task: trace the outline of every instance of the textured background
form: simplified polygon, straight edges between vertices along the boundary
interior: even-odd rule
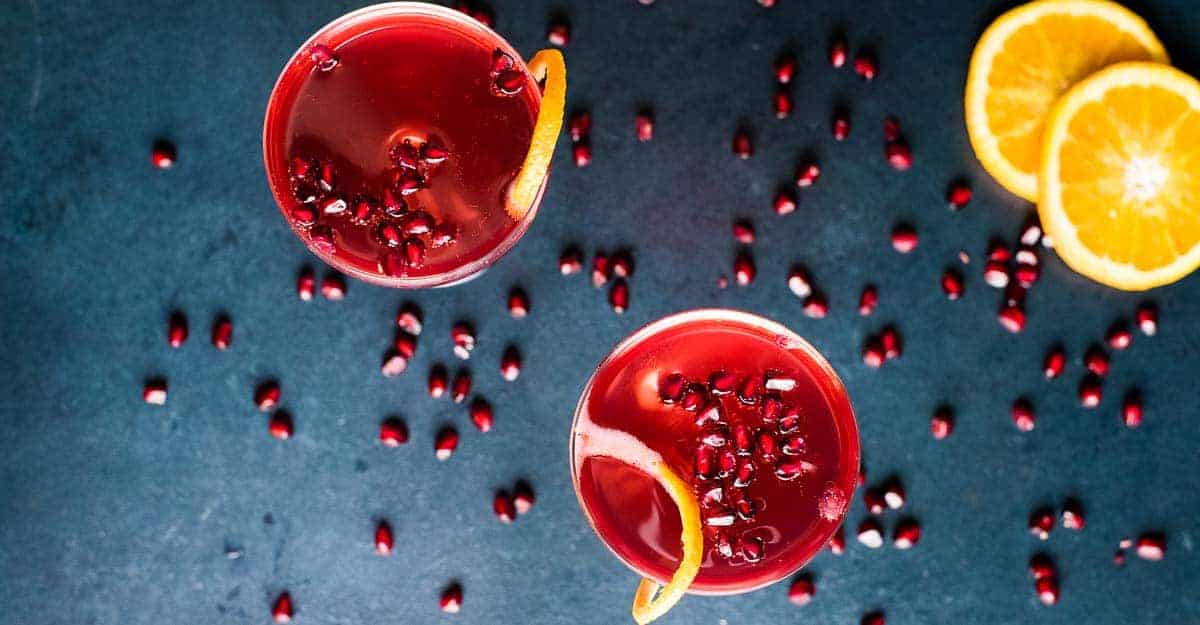
[[[1030,295],[1028,331],[1011,337],[993,319],[999,296],[978,277],[988,237],[1012,237],[1029,207],[995,186],[979,168],[966,141],[960,101],[971,44],[1002,6],[992,2],[826,2],[787,0],[766,11],[750,0],[571,1],[496,0],[497,29],[527,55],[540,47],[549,13],[564,9],[572,21],[570,102],[594,112],[594,165],[576,171],[564,138],[540,218],[517,248],[484,276],[462,287],[409,294],[352,283],[346,301],[299,303],[293,293],[296,270],[313,259],[285,227],[264,184],[259,139],[265,100],[281,64],[313,30],[356,5],[343,2],[32,2],[9,0],[0,7],[0,210],[0,367],[0,623],[262,623],[278,591],[292,591],[299,623],[623,623],[636,580],[595,538],[577,507],[567,471],[567,435],[574,402],[591,369],[620,338],[647,321],[689,307],[720,305],[749,309],[792,326],[825,353],[843,377],[859,413],[869,475],[901,475],[926,535],[916,550],[870,552],[852,542],[844,557],[821,554],[809,565],[819,588],[813,605],[791,607],[782,585],[734,598],[687,598],[663,624],[855,623],[865,610],[884,609],[891,623],[1200,623],[1197,365],[1200,359],[1200,276],[1148,294],[1162,309],[1161,333],[1118,355],[1099,410],[1076,408],[1077,356],[1116,318],[1128,318],[1144,295],[1118,293],[1081,279],[1047,253],[1043,279]],[[478,389],[497,406],[497,427],[486,436],[472,430],[462,408],[424,395],[424,373],[434,361],[450,362],[448,326],[459,317],[475,321],[481,337],[473,365]],[[636,251],[632,309],[617,317],[583,276],[562,278],[554,265],[567,243]],[[1200,6],[1188,0],[1137,3],[1183,69],[1200,72]],[[425,308],[427,326],[412,372],[388,381],[376,371],[398,305],[409,298]],[[1029,510],[1071,494],[1083,499],[1089,526],[1038,545],[1024,530]],[[869,86],[824,64],[825,44],[836,28],[879,51],[882,75]],[[779,219],[769,211],[771,193],[809,149],[819,155],[826,172],[795,215]],[[728,227],[735,216],[756,220],[759,280],[747,288],[716,289],[735,252]],[[298,431],[288,443],[271,439],[249,398],[255,383],[278,376]],[[771,60],[787,45],[800,55],[796,116],[779,122],[770,114]],[[807,320],[784,283],[791,262],[806,263],[833,303],[829,319]],[[491,516],[491,493],[521,476],[534,482],[540,501],[532,514],[504,527]],[[904,359],[873,372],[860,364],[860,344],[887,321],[898,324],[908,344]],[[1167,532],[1169,556],[1161,563],[1110,564],[1117,539],[1155,528]],[[1058,607],[1036,603],[1025,562],[1040,547],[1056,557],[1064,591]],[[891,172],[882,160],[880,122],[887,113],[901,117],[917,161],[908,173]],[[965,299],[947,303],[936,280],[962,249],[972,254]],[[391,413],[408,419],[413,442],[395,451],[376,445],[377,423]],[[445,422],[457,423],[465,438],[454,460],[439,465],[430,451],[433,432]],[[1135,432],[1118,424],[1120,396],[1134,385],[1146,393],[1147,421]],[[1041,355],[1054,340],[1066,344],[1073,359],[1065,378],[1048,384],[1040,374]],[[958,215],[943,208],[944,186],[958,174],[973,179],[978,199]],[[164,319],[173,308],[189,314],[193,338],[177,352],[164,346]],[[930,439],[927,416],[941,401],[956,407],[959,427],[947,442]],[[504,383],[495,370],[500,351],[510,341],[522,347],[528,364],[518,382]],[[1007,408],[1019,394],[1033,398],[1041,420],[1032,434],[1015,432]],[[914,255],[898,257],[886,240],[898,220],[914,222],[923,237]],[[149,144],[161,135],[179,144],[178,167],[160,172],[147,165]],[[747,163],[732,158],[728,142],[739,120],[754,129],[759,153]],[[207,344],[209,325],[219,311],[235,319],[234,347],[220,354]],[[844,145],[828,138],[829,111],[839,102],[851,106],[856,129]],[[379,516],[392,520],[399,545],[391,559],[372,554],[371,531]],[[451,578],[465,584],[465,610],[455,617],[437,612],[437,592]],[[632,113],[644,102],[657,109],[656,138],[643,146],[632,137]],[[504,314],[504,293],[516,283],[532,294],[533,314],[519,322]],[[172,392],[165,408],[141,403],[141,381],[152,374],[169,377]],[[869,280],[881,289],[880,310],[867,320],[854,313],[858,291]],[[245,550],[237,561],[225,558],[226,544]],[[864,515],[856,497],[849,523]]]

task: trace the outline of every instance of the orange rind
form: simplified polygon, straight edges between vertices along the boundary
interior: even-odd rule
[[[528,152],[505,198],[505,209],[509,216],[518,221],[524,218],[536,200],[549,169],[557,139],[561,129],[565,107],[566,87],[566,68],[562,53],[557,50],[548,49],[537,52],[528,64],[529,71],[538,82],[545,81],[541,103]]]

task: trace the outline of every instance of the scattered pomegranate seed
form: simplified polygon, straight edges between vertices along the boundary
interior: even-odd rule
[[[647,142],[653,140],[654,124],[653,112],[649,108],[644,108],[637,113],[635,117],[635,132],[637,137],[640,142]]]
[[[883,498],[888,507],[893,510],[898,510],[902,508],[905,502],[905,493],[902,485],[898,479],[891,479],[885,487],[883,493]]]
[[[416,337],[403,331],[398,331],[393,341],[393,350],[406,360],[410,359],[415,355],[416,347]]]
[[[885,615],[881,612],[874,612],[864,615],[860,621],[860,625],[886,625]]]
[[[311,301],[315,293],[315,277],[311,269],[306,267],[302,269],[298,276],[296,289],[297,295],[301,301]]]
[[[1144,534],[1137,539],[1135,552],[1138,557],[1144,560],[1151,561],[1160,561],[1165,557],[1166,541],[1164,535],[1156,533],[1149,534]]]
[[[1018,333],[1023,330],[1025,323],[1025,314],[1019,305],[1006,304],[1000,310],[997,317],[1001,326],[1012,333]]]
[[[419,336],[423,328],[421,312],[419,308],[413,303],[405,303],[401,307],[396,316],[396,323],[399,328],[408,334],[414,336]]]
[[[456,403],[460,403],[464,402],[471,389],[472,381],[470,372],[465,369],[461,369],[457,374],[454,380],[451,388],[452,392],[452,400]]]
[[[1118,567],[1124,566],[1126,559],[1126,553],[1122,550],[1119,549],[1114,552],[1113,559],[1113,564]]]
[[[445,367],[440,364],[436,364],[431,367],[427,382],[427,391],[431,398],[438,399],[444,396],[447,390],[448,384],[448,373]]]
[[[944,440],[952,433],[954,425],[954,416],[951,410],[946,407],[940,407],[934,413],[931,418],[930,425],[930,431],[935,440]]]
[[[1028,432],[1034,430],[1036,419],[1032,404],[1024,398],[1015,400],[1011,409],[1011,418],[1016,428],[1023,432]]]
[[[1049,577],[1056,577],[1057,571],[1051,559],[1047,555],[1039,553],[1034,555],[1030,560],[1029,567],[1030,573],[1034,580],[1038,580]]]
[[[435,441],[435,455],[438,460],[443,461],[449,459],[454,452],[458,445],[459,436],[456,430],[449,426],[446,426],[438,432]]]
[[[1044,577],[1035,581],[1035,591],[1040,602],[1046,606],[1050,606],[1056,604],[1059,598],[1059,586],[1056,578],[1052,576],[1048,577]]]
[[[222,315],[216,321],[213,327],[211,339],[213,345],[217,350],[227,350],[231,343],[233,327],[231,320],[227,317]]]
[[[281,440],[287,440],[294,434],[294,427],[292,419],[289,414],[283,411],[277,411],[269,418],[268,428],[270,435]]]
[[[860,523],[857,530],[857,538],[860,543],[871,549],[876,549],[882,546],[883,542],[883,535],[881,526],[875,519],[867,518]]]
[[[280,399],[281,393],[278,383],[272,380],[261,383],[255,390],[254,395],[254,401],[258,409],[264,412],[269,411],[276,407]]]
[[[397,447],[408,442],[409,434],[406,424],[400,419],[395,417],[391,417],[384,420],[380,425],[379,436],[380,442],[387,447]]]
[[[832,554],[837,555],[841,555],[844,553],[845,545],[844,526],[840,525],[831,537],[829,541],[829,548]]]
[[[513,287],[508,294],[507,305],[510,316],[515,319],[522,319],[527,316],[529,309],[529,300],[524,290],[519,287]]]
[[[609,259],[607,255],[601,251],[597,251],[593,258],[591,274],[592,285],[597,288],[603,287],[608,281],[611,276],[611,270],[609,264]]]
[[[806,271],[802,268],[794,265],[789,271],[788,286],[795,296],[802,298],[806,298],[813,293],[811,281]]]
[[[456,356],[463,360],[468,360],[476,344],[476,338],[473,328],[467,322],[458,322],[453,325],[451,331],[451,338],[454,346],[453,351]]]
[[[878,337],[869,337],[863,348],[862,355],[863,362],[869,367],[875,369],[881,367],[886,359],[884,348]]]
[[[880,335],[880,341],[883,348],[886,359],[890,360],[899,358],[902,354],[902,342],[898,331],[892,326],[887,326],[882,331]]]
[[[330,301],[338,301],[344,298],[346,291],[346,285],[344,280],[340,274],[330,272],[324,276],[320,287],[321,295]]]
[[[776,0],[757,0],[758,4],[764,8],[770,8],[776,5]]]
[[[1093,345],[1085,352],[1084,359],[1084,364],[1087,370],[1098,377],[1103,377],[1107,376],[1110,366],[1109,357],[1099,345]]]
[[[1045,378],[1049,380],[1058,378],[1062,373],[1065,367],[1066,357],[1064,350],[1061,346],[1054,346],[1047,354],[1044,360],[1043,366]]]
[[[521,516],[530,512],[536,501],[535,495],[530,485],[524,481],[520,481],[515,485],[513,496],[514,509],[517,515]]]
[[[851,124],[849,114],[845,109],[839,108],[834,113],[831,125],[832,135],[836,141],[843,141],[848,138],[851,128]]]
[[[380,367],[381,374],[386,377],[395,377],[400,375],[407,369],[409,358],[398,352],[394,349],[389,349],[384,355]]]
[[[876,287],[871,284],[866,284],[860,294],[858,309],[860,316],[870,316],[874,311],[878,303],[878,293]]]
[[[630,253],[626,250],[619,250],[611,255],[609,261],[611,274],[616,277],[627,278],[631,277],[633,272],[633,261]]]
[[[1061,523],[1063,528],[1076,531],[1082,530],[1085,525],[1085,518],[1083,512],[1082,505],[1078,500],[1072,499],[1067,499],[1064,503],[1063,509],[1061,515]]]
[[[573,161],[578,168],[582,168],[591,164],[592,160],[592,152],[589,141],[581,140],[573,145],[572,149]]]
[[[911,168],[913,159],[910,147],[904,140],[896,140],[885,145],[885,154],[887,162],[897,171],[904,171]]]
[[[609,290],[608,299],[610,305],[616,314],[622,314],[628,309],[630,296],[627,282],[621,278],[617,278],[613,283]]]
[[[899,121],[896,117],[890,116],[885,118],[883,124],[883,131],[885,143],[891,143],[900,140],[902,137],[901,127]]]
[[[898,549],[904,550],[909,549],[914,546],[920,541],[921,531],[920,525],[917,521],[910,519],[905,519],[898,522],[893,533],[893,545]]]
[[[909,253],[915,249],[918,243],[918,238],[915,230],[909,224],[899,224],[893,228],[891,235],[891,242],[894,249],[901,254],[905,254]]]
[[[818,292],[814,292],[805,298],[802,307],[803,312],[808,318],[819,319],[824,318],[828,313],[829,308],[828,303],[824,296]]]
[[[984,270],[984,281],[990,286],[1001,289],[1007,287],[1010,281],[1010,278],[1006,262],[997,260],[989,260],[985,263]]]
[[[485,400],[481,398],[476,398],[469,408],[469,413],[470,419],[477,429],[482,432],[488,432],[492,429],[494,422],[494,413],[490,404]]]
[[[779,84],[786,84],[790,83],[796,74],[797,66],[797,61],[795,56],[790,53],[786,53],[778,57],[774,65],[774,71],[776,79]]]
[[[834,40],[831,44],[829,50],[829,61],[832,67],[836,69],[842,68],[846,63],[848,54],[846,42],[840,38]]]
[[[753,153],[753,148],[751,139],[747,131],[740,127],[735,133],[732,142],[732,151],[738,157],[744,160],[749,159]]]
[[[821,171],[818,164],[812,162],[801,165],[797,171],[795,181],[796,186],[800,188],[806,188],[814,186],[819,178]]]
[[[153,143],[150,158],[152,166],[159,169],[168,169],[174,166],[176,159],[176,148],[173,143],[165,140],[158,140]]]
[[[960,298],[964,292],[964,284],[962,275],[956,269],[946,269],[941,278],[941,287],[948,300],[954,301]]]
[[[791,603],[797,606],[804,606],[810,603],[815,593],[815,586],[811,577],[806,575],[796,578],[789,587],[788,592],[788,598]]]
[[[377,555],[383,556],[387,556],[392,554],[394,546],[394,538],[391,526],[385,521],[381,520],[377,524],[374,537],[375,550]]]
[[[1122,411],[1122,420],[1125,425],[1130,428],[1136,428],[1140,426],[1143,418],[1143,411],[1142,400],[1140,394],[1137,390],[1130,390],[1125,396],[1123,400]]]
[[[1084,377],[1079,386],[1078,393],[1081,406],[1088,408],[1093,408],[1099,405],[1102,399],[1102,387],[1099,379],[1091,375]]]
[[[778,215],[786,215],[795,211],[797,207],[797,200],[794,193],[788,189],[780,189],[776,194],[773,205],[774,212]]]
[[[1037,264],[1031,264],[1022,262],[1018,262],[1014,271],[1013,276],[1018,284],[1023,288],[1027,289],[1033,286],[1040,276],[1040,266]]]
[[[794,102],[793,97],[790,91],[783,87],[778,87],[774,93],[772,100],[774,113],[778,119],[784,119],[788,117],[794,109]]]
[[[552,45],[560,47],[566,47],[570,40],[570,31],[569,26],[565,23],[552,23],[547,30],[547,41]]]
[[[165,380],[156,378],[145,382],[143,390],[143,399],[145,403],[153,405],[164,405],[167,398],[167,384]]]
[[[1106,336],[1106,341],[1112,349],[1120,351],[1128,348],[1132,341],[1132,334],[1122,323],[1117,323],[1110,328]]]
[[[293,615],[293,610],[292,601],[289,593],[283,591],[276,599],[272,606],[272,618],[277,623],[289,623]]]
[[[578,111],[571,114],[567,122],[567,126],[568,132],[573,142],[580,142],[590,134],[592,122],[590,112],[584,111]]]
[[[1031,534],[1041,540],[1048,540],[1050,531],[1054,528],[1055,523],[1054,512],[1048,508],[1039,508],[1031,514],[1028,527]]]
[[[501,490],[496,492],[493,502],[493,511],[500,522],[507,524],[512,523],[516,517],[515,503],[507,491]]]
[[[519,377],[521,369],[521,359],[519,351],[513,346],[508,346],[502,354],[500,365],[500,370],[503,378],[507,381],[513,382]]]
[[[167,337],[168,345],[173,348],[177,348],[181,347],[188,337],[188,327],[187,318],[180,312],[173,312],[168,319]]]
[[[1024,221],[1018,239],[1021,244],[1027,248],[1031,248],[1041,242],[1043,231],[1037,212],[1031,212]]]
[[[443,612],[455,614],[460,611],[463,598],[463,591],[461,585],[453,583],[443,590],[439,599],[439,607]]]
[[[865,489],[863,496],[863,500],[864,506],[869,514],[874,515],[880,515],[884,513],[887,507],[882,490],[875,488]]]
[[[878,65],[876,60],[873,55],[867,52],[860,52],[854,60],[853,68],[856,74],[866,81],[871,81],[878,75]]]
[[[1126,537],[1119,540],[1119,549],[1129,549],[1133,547],[1134,543],[1132,539]]]
[[[756,274],[756,270],[753,259],[747,251],[741,251],[736,255],[734,263],[733,271],[736,283],[740,286],[746,286],[752,283]]]
[[[1148,302],[1144,302],[1138,306],[1136,313],[1136,322],[1141,332],[1146,336],[1153,336],[1157,333],[1158,321],[1158,310],[1155,304]]]
[[[970,201],[972,197],[972,190],[966,181],[960,180],[956,180],[950,184],[946,196],[947,203],[952,210],[958,211],[965,207]]]
[[[755,240],[755,232],[752,223],[747,220],[738,220],[733,223],[732,230],[733,237],[738,243],[747,244],[753,244]]]
[[[579,251],[573,247],[569,247],[561,253],[559,260],[559,268],[561,275],[572,275],[580,272],[582,268],[582,263]]]

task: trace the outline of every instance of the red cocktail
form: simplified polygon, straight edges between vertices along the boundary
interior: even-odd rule
[[[510,191],[529,155],[543,99],[537,81],[518,54],[496,33],[462,13],[425,3],[404,2],[377,5],[347,14],[321,29],[295,53],[281,74],[270,97],[264,127],[264,154],[269,183],[281,211],[295,232],[322,259],[346,273],[371,282],[398,287],[422,287],[449,284],[475,275],[508,251],[525,232],[535,216],[547,175],[543,167],[521,206],[512,207]]]
[[[825,545],[841,523],[856,482],[859,460],[859,439],[852,407],[837,374],[814,348],[784,326],[750,314],[727,310],[699,310],[672,315],[641,329],[617,346],[593,375],[578,404],[572,432],[572,472],[578,498],[594,529],[619,558],[643,576],[665,584],[681,565],[681,509],[661,481],[647,474],[646,468],[660,461],[685,483],[698,504],[703,550],[698,572],[687,591],[704,595],[746,592],[785,578],[800,568]]]

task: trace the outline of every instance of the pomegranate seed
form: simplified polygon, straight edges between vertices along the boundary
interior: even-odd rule
[[[1028,248],[1035,246],[1042,240],[1043,232],[1037,212],[1031,212],[1024,222],[1018,239],[1020,243]]]
[[[864,286],[859,299],[858,311],[861,316],[870,316],[874,311],[878,303],[878,295],[876,286],[869,284]]]
[[[738,423],[732,427],[732,438],[736,452],[741,455],[748,455],[752,452],[753,446],[752,434],[748,425]]]
[[[954,416],[951,410],[946,407],[941,407],[935,411],[931,418],[930,425],[930,431],[935,440],[944,440],[952,433],[954,425]]]
[[[145,382],[143,390],[143,399],[145,403],[153,405],[164,405],[167,398],[167,384],[165,380],[161,379],[152,379]]]
[[[167,337],[168,345],[173,348],[177,348],[181,347],[188,337],[188,325],[186,317],[180,312],[173,312],[168,319]]]
[[[289,414],[283,411],[277,411],[270,417],[268,425],[268,430],[271,436],[283,440],[287,440],[293,435],[294,429],[293,422]]]
[[[875,519],[869,518],[862,521],[858,527],[857,532],[857,540],[865,546],[871,549],[876,549],[882,546],[883,542],[883,536],[880,524]]]
[[[578,249],[574,248],[566,248],[559,257],[559,268],[561,275],[572,275],[580,272],[582,268],[582,263]]]
[[[1006,304],[1000,310],[997,317],[999,322],[1002,327],[1012,333],[1018,333],[1023,330],[1025,323],[1025,314],[1019,305]]]
[[[608,256],[598,250],[593,258],[591,274],[592,285],[597,288],[603,287],[607,283],[611,276],[611,272]]]
[[[168,169],[174,166],[176,159],[176,148],[173,143],[165,140],[158,140],[153,143],[150,158],[152,166],[159,169]]]
[[[880,612],[873,612],[864,615],[860,621],[860,625],[886,625],[886,622],[884,614]]]
[[[628,278],[632,276],[633,270],[633,261],[630,253],[626,250],[620,250],[613,253],[609,260],[611,274],[617,277],[624,278]]]
[[[447,391],[448,381],[448,373],[445,367],[440,364],[436,364],[431,367],[428,378],[427,385],[427,391],[431,398],[437,399],[443,397]]]
[[[963,277],[959,272],[953,269],[947,269],[943,274],[941,278],[941,287],[948,300],[954,301],[958,299],[963,295],[964,289]]]
[[[552,45],[560,47],[566,47],[570,40],[570,30],[568,25],[564,23],[554,23],[549,26],[547,32],[547,41]]]
[[[451,338],[454,346],[453,351],[456,356],[463,360],[468,360],[476,344],[476,338],[473,328],[465,322],[458,322],[453,325],[451,331]]]
[[[1158,319],[1158,311],[1156,305],[1150,302],[1145,302],[1138,306],[1136,314],[1136,322],[1141,332],[1146,336],[1153,336],[1157,333]]]
[[[797,606],[803,606],[810,603],[815,592],[815,586],[811,578],[807,576],[802,576],[793,581],[788,590],[788,598],[791,603]]]
[[[902,134],[899,120],[895,117],[889,116],[883,121],[883,132],[886,143],[896,142],[902,138]]]
[[[445,147],[435,140],[430,140],[421,146],[420,151],[420,160],[427,165],[436,165],[445,161],[449,156],[449,152]]]
[[[866,81],[871,81],[878,75],[878,67],[877,62],[873,55],[867,52],[860,52],[858,56],[854,59],[853,67],[856,74]]]
[[[1123,401],[1122,410],[1122,420],[1125,425],[1130,428],[1136,428],[1140,426],[1143,416],[1143,411],[1142,402],[1140,394],[1137,390],[1131,390],[1126,395]]]
[[[677,403],[682,399],[686,386],[686,380],[681,373],[672,373],[664,378],[660,379],[658,388],[660,401],[664,404],[669,405]]]
[[[1124,550],[1118,550],[1114,552],[1113,559],[1113,564],[1118,567],[1124,566],[1126,560],[1126,556]]]
[[[1047,606],[1055,605],[1059,598],[1059,586],[1056,577],[1044,577],[1035,581],[1035,591],[1040,602]]]
[[[775,470],[775,476],[781,480],[787,481],[795,479],[803,475],[812,474],[817,470],[817,466],[812,463],[798,459],[781,459],[776,463]]]
[[[387,556],[392,554],[394,546],[394,538],[391,526],[385,521],[380,520],[377,524],[374,537],[375,550],[377,555],[383,556]]]
[[[783,87],[778,87],[774,93],[772,100],[774,113],[778,119],[784,119],[791,115],[794,108],[794,102],[793,97],[790,91]]]
[[[774,71],[776,79],[779,84],[786,84],[790,83],[796,74],[797,66],[797,61],[795,56],[790,53],[786,53],[777,58],[774,65]]]
[[[737,379],[735,375],[723,370],[714,372],[710,375],[709,382],[710,390],[713,395],[720,396],[731,394],[736,389]]]
[[[761,413],[762,420],[766,423],[771,424],[777,422],[784,409],[783,403],[780,397],[775,393],[767,393],[763,398],[762,402]],[[774,448],[775,441],[772,437],[769,444]],[[761,436],[769,438],[765,431]]]
[[[640,142],[647,142],[653,140],[654,125],[653,114],[650,109],[643,109],[635,115],[635,134]]]
[[[481,398],[476,398],[469,408],[470,419],[478,430],[485,433],[492,429],[494,422],[494,414],[491,405],[485,400]]]
[[[812,294],[813,290],[811,282],[806,271],[799,267],[793,266],[789,272],[788,285],[789,289],[799,298],[805,298]]]
[[[396,325],[407,334],[414,337],[419,336],[423,329],[422,314],[419,308],[414,303],[405,303],[401,307],[396,316]]]
[[[514,509],[518,516],[526,514],[530,511],[536,502],[536,498],[531,486],[527,482],[521,481],[515,485],[513,496]]]
[[[1161,534],[1153,533],[1151,534],[1144,534],[1137,539],[1135,552],[1138,557],[1144,560],[1151,561],[1159,561],[1163,559],[1165,555],[1166,542],[1165,537]]]
[[[905,493],[902,484],[896,479],[891,479],[888,483],[883,492],[883,498],[888,507],[893,510],[898,510],[902,508],[905,502]]]
[[[864,506],[869,514],[876,515],[883,514],[887,506],[882,491],[872,488],[864,491],[863,498]]]
[[[882,366],[886,358],[882,343],[878,337],[869,337],[863,349],[862,356],[864,364],[871,368],[876,369]]]
[[[505,350],[501,357],[500,368],[502,376],[505,380],[510,382],[514,381],[519,377],[521,369],[521,360],[519,351],[514,346],[508,346]]]
[[[1084,356],[1084,363],[1087,370],[1098,377],[1104,377],[1108,374],[1110,365],[1109,358],[1102,348],[1097,345],[1090,346]]]
[[[293,610],[292,601],[289,593],[283,591],[276,599],[272,606],[272,618],[277,623],[289,623],[293,615]]]
[[[1056,568],[1048,555],[1038,553],[1031,558],[1029,565],[1029,571],[1034,580],[1038,580],[1050,577],[1056,577],[1057,573]]]
[[[905,254],[909,253],[915,249],[918,243],[918,238],[916,232],[910,225],[904,224],[900,224],[895,226],[891,234],[891,242],[894,249],[901,254]]]
[[[789,189],[780,189],[776,194],[773,205],[774,212],[778,215],[786,215],[795,211],[797,207],[797,203],[795,195]]]
[[[319,203],[319,207],[322,213],[329,215],[336,215],[344,212],[348,209],[348,204],[345,199],[335,195],[323,199]]]
[[[754,229],[752,223],[747,220],[738,220],[733,223],[732,230],[733,238],[739,243],[748,245],[754,243],[755,237]]]
[[[760,456],[768,460],[775,458],[779,453],[779,449],[777,441],[771,433],[765,430],[761,430],[755,435],[756,448]]]
[[[567,125],[568,132],[573,142],[577,143],[581,141],[590,134],[591,124],[591,116],[589,112],[585,111],[579,111],[574,113],[569,117]]]
[[[278,383],[272,380],[261,383],[255,390],[253,399],[258,410],[265,412],[272,410],[277,406],[281,396],[281,391]]]
[[[732,150],[735,155],[744,160],[749,159],[753,153],[753,149],[751,139],[747,131],[740,128],[735,133],[732,142]]]
[[[508,96],[518,95],[523,89],[525,84],[525,76],[522,72],[515,70],[508,70],[502,72],[496,76],[493,82],[494,91],[501,95]]]
[[[335,68],[338,63],[338,58],[334,53],[332,49],[323,44],[316,44],[310,49],[309,56],[310,60],[319,71],[324,72],[328,72]]]
[[[290,214],[291,218],[295,221],[298,226],[305,227],[309,227],[315,224],[317,219],[317,213],[314,208],[306,204],[296,206],[291,209]]]
[[[970,201],[972,197],[972,190],[966,181],[958,180],[951,183],[947,191],[946,198],[947,203],[952,210],[958,211],[965,207]]]
[[[456,430],[451,427],[447,426],[438,432],[435,441],[435,456],[440,462],[449,459],[454,452],[458,445],[459,436]]]
[[[749,253],[745,251],[741,251],[736,255],[734,263],[734,274],[736,283],[740,286],[746,286],[753,282],[756,272],[754,262]]]
[[[840,108],[834,112],[831,126],[833,138],[837,141],[843,141],[849,136],[851,125],[849,114],[846,110]]]
[[[403,219],[402,226],[404,234],[411,236],[418,236],[427,234],[431,232],[435,222],[434,218],[429,213],[422,211],[418,211],[407,214]]]
[[[763,385],[767,390],[772,391],[787,392],[792,390],[796,387],[797,383],[796,379],[794,378],[781,375],[776,372],[768,372],[764,377],[764,381]]]
[[[1032,405],[1028,400],[1022,399],[1018,399],[1013,404],[1011,410],[1011,418],[1018,431],[1027,432],[1034,430],[1036,419]]]
[[[1010,279],[1006,262],[997,260],[988,260],[985,265],[984,270],[984,280],[989,286],[1002,289],[1008,286]]]
[[[344,298],[346,291],[346,285],[344,280],[340,274],[333,273],[329,273],[324,276],[320,289],[322,296],[329,301],[338,301]]]
[[[680,402],[681,407],[690,412],[700,412],[703,406],[706,393],[706,389],[703,385],[695,384],[689,384]]]
[[[407,426],[401,419],[395,417],[391,417],[384,420],[380,425],[379,436],[380,442],[387,447],[397,447],[407,442],[409,437]]]
[[[886,326],[880,334],[880,342],[883,348],[886,359],[890,360],[899,358],[902,354],[902,343],[898,332],[893,326]]]
[[[1082,504],[1078,500],[1072,499],[1065,500],[1061,516],[1061,524],[1066,529],[1078,531],[1082,530],[1085,525],[1085,519],[1082,508]]]
[[[764,555],[764,544],[762,539],[757,537],[748,537],[741,540],[739,546],[739,550],[743,558],[749,563],[755,563],[761,560]]]
[[[701,445],[696,448],[694,459],[694,468],[696,477],[700,479],[708,479],[713,477],[716,473],[716,452],[710,447],[705,445]],[[708,521],[709,525],[714,524],[712,521]]]
[[[296,290],[297,295],[301,301],[312,301],[315,291],[315,277],[311,269],[305,268],[298,274]]]
[[[403,373],[407,368],[409,358],[398,352],[394,349],[389,349],[384,355],[380,366],[381,374],[386,377],[395,377]]]
[[[756,465],[751,461],[747,460],[738,466],[734,481],[734,487],[743,488],[752,483],[756,472]]]
[[[1058,378],[1064,370],[1066,358],[1065,352],[1061,346],[1053,346],[1045,358],[1043,366],[1045,378],[1049,380]]]
[[[903,550],[910,549],[920,541],[921,531],[920,525],[914,520],[906,519],[898,522],[893,533],[893,544],[895,548]]]
[[[1013,276],[1018,284],[1023,288],[1027,289],[1033,286],[1040,276],[1040,269],[1038,264],[1030,264],[1018,262],[1015,270]]]
[[[1106,336],[1106,341],[1112,349],[1120,351],[1128,348],[1132,340],[1132,334],[1123,324],[1117,323],[1110,328]]]
[[[840,524],[831,537],[829,541],[829,550],[835,555],[840,555],[844,554],[845,544],[844,527]]]
[[[456,403],[463,403],[470,392],[472,379],[469,370],[462,369],[457,374],[452,384],[451,391],[452,400]]]
[[[900,171],[907,171],[911,166],[913,161],[911,150],[907,143],[902,140],[896,140],[885,145],[885,153],[886,159],[893,169]]]
[[[796,186],[800,188],[806,188],[814,186],[819,178],[821,171],[819,165],[815,163],[807,163],[800,166],[796,173],[795,182]]]
[[[471,17],[485,26],[489,28],[494,27],[494,17],[490,11],[485,9],[479,9],[470,12]]]
[[[1048,508],[1039,508],[1031,514],[1028,527],[1031,534],[1041,540],[1048,540],[1050,532],[1055,525],[1054,512]]]
[[[321,225],[316,225],[309,232],[309,241],[313,248],[319,252],[328,254],[332,254],[336,252],[337,248],[334,238],[335,236],[333,231],[329,226]]]
[[[810,318],[818,319],[823,318],[828,314],[828,304],[823,295],[815,292],[806,297],[803,303],[803,313]]]
[[[318,182],[322,190],[327,193],[333,191],[335,187],[335,171],[332,163],[326,162],[321,165],[319,175]],[[342,208],[333,212],[340,212],[346,208]]]
[[[507,305],[510,316],[515,319],[522,319],[527,316],[529,309],[529,300],[524,290],[519,287],[513,287],[508,294]]]
[[[610,305],[616,314],[622,314],[628,309],[629,303],[629,288],[627,282],[621,278],[617,278],[613,283],[609,290],[608,299]]]
[[[744,380],[738,391],[738,398],[741,403],[749,405],[753,405],[759,401],[762,390],[762,385],[760,380],[755,377],[750,377]]]
[[[1084,377],[1080,384],[1078,391],[1079,399],[1081,406],[1087,408],[1093,408],[1099,405],[1102,399],[1102,388],[1099,379],[1090,375]]]
[[[845,65],[848,55],[846,42],[840,38],[834,40],[831,44],[829,50],[829,60],[832,67],[836,69],[840,69]]]
[[[461,585],[454,583],[444,589],[439,599],[439,607],[443,612],[454,614],[460,611],[463,598],[463,591]],[[511,522],[511,518],[504,522]]]
[[[416,338],[402,331],[398,331],[393,341],[392,349],[407,360],[411,359],[415,354],[416,348]]]
[[[573,145],[572,152],[574,162],[577,168],[582,168],[591,164],[592,160],[592,152],[589,141],[581,140]]]

